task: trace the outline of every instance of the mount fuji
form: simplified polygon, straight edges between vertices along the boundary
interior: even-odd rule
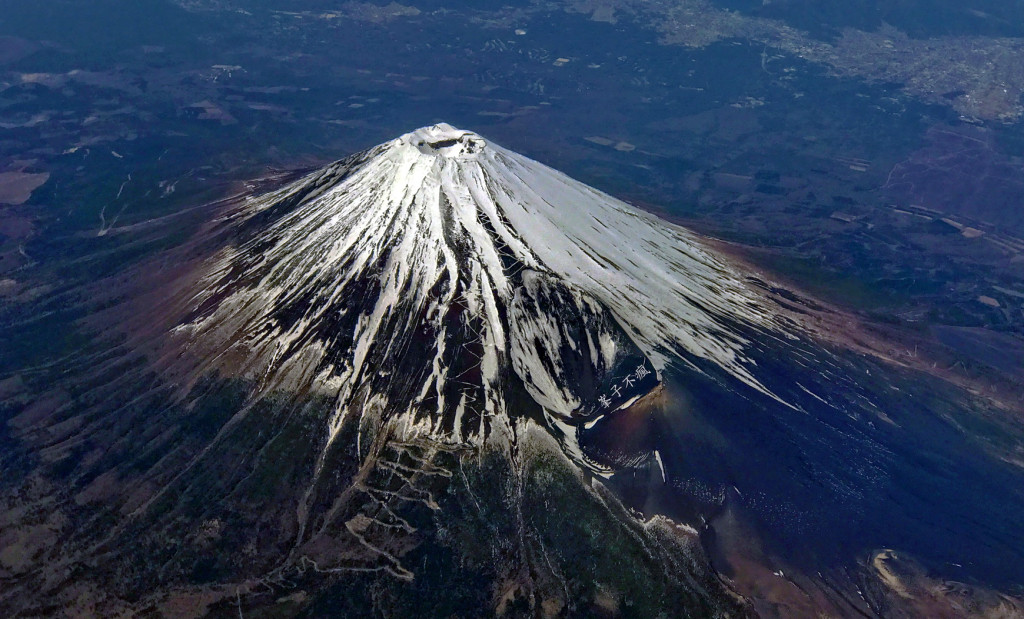
[[[247,237],[209,267],[198,292],[186,299],[195,309],[177,330],[193,343],[224,353],[209,358],[202,369],[237,373],[259,381],[263,390],[309,388],[333,398],[335,405],[324,429],[324,460],[346,420],[358,419],[361,427],[393,424],[402,437],[426,435],[455,443],[480,445],[491,435],[514,436],[515,390],[523,388],[571,454],[582,456],[575,444],[575,427],[635,402],[658,385],[658,373],[672,360],[704,359],[755,390],[769,394],[744,352],[750,341],[737,326],[782,338],[786,332],[742,277],[700,245],[692,234],[468,132],[443,124],[420,129],[250,201],[234,218]]]
[[[846,316],[756,276],[696,235],[474,134],[438,123],[313,171],[209,206],[189,240],[82,292],[92,342],[54,381],[19,401],[11,422],[25,471],[4,493],[8,531],[23,531],[38,568],[1,574],[0,608],[40,613],[54,605],[104,615],[195,608],[197,616],[260,610],[285,616],[360,615],[477,616],[632,616],[863,613],[907,605],[905,591],[930,585],[919,566],[962,564],[980,544],[991,550],[971,568],[987,582],[1004,585],[1024,546],[1010,516],[1024,496],[996,492],[1017,482],[992,443],[980,448],[958,429],[981,404],[842,340]],[[936,550],[934,538],[973,517],[989,524]],[[966,488],[957,497],[940,497],[952,476]]]

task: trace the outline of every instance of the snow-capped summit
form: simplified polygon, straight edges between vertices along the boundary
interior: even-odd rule
[[[424,127],[403,136],[398,141],[404,145],[411,145],[424,154],[434,154],[445,157],[454,158],[476,158],[484,149],[487,143],[480,136],[472,132],[457,129],[445,123]]]
[[[201,292],[191,299],[192,315],[177,329],[197,347],[218,352],[203,362],[210,368],[258,379],[261,390],[311,391],[335,399],[335,412],[325,427],[327,452],[347,420],[357,420],[361,432],[387,425],[400,435],[429,434],[449,441],[480,443],[493,433],[510,434],[512,419],[534,410],[570,440],[573,427],[633,402],[658,384],[658,373],[668,363],[711,363],[765,394],[746,359],[744,331],[774,329],[772,316],[739,276],[686,231],[469,132],[442,124],[423,128],[325,168],[283,188],[251,200],[237,221],[243,240],[211,267]]]

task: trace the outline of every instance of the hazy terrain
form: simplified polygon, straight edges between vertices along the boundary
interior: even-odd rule
[[[516,3],[425,0],[396,3],[259,0],[55,0],[44,5],[0,0],[0,462],[5,513],[0,523],[0,589],[27,591],[34,571],[46,564],[52,587],[84,609],[145,609],[147,586],[171,583],[156,605],[235,615],[235,606],[272,604],[286,617],[345,605],[405,612],[428,599],[438,615],[477,605],[519,612],[525,600],[586,599],[592,612],[626,612],[678,543],[694,562],[666,567],[665,599],[712,600],[768,615],[841,609],[888,615],[1021,614],[1020,531],[1024,425],[1024,7],[992,0],[883,2],[577,0]],[[207,231],[246,196],[268,192],[312,169],[439,120],[471,130],[619,198],[708,236],[708,246],[732,260],[776,312],[816,335],[800,357],[760,348],[756,366],[792,391],[803,412],[742,396],[722,376],[667,372],[663,394],[618,419],[597,423],[581,442],[587,457],[621,471],[595,486],[545,439],[535,458],[511,468],[501,460],[475,460],[463,478],[420,469],[433,502],[459,516],[446,521],[424,502],[401,514],[423,536],[388,548],[404,565],[439,560],[412,588],[394,590],[397,567],[358,577],[366,596],[324,586],[318,564],[294,561],[282,572],[272,558],[288,546],[289,509],[246,515],[247,500],[292,501],[287,486],[305,474],[307,421],[270,399],[260,413],[285,427],[273,447],[257,425],[238,428],[240,451],[263,445],[283,467],[245,477],[250,461],[226,450],[210,462],[223,476],[199,474],[179,488],[161,476],[202,451],[261,382],[189,382],[188,406],[163,408],[167,394],[183,388],[150,365],[162,357],[124,333],[154,333],[177,277],[223,248]],[[559,580],[601,555],[594,528],[615,539],[641,576],[622,575],[611,561],[578,581]],[[377,461],[405,466],[424,458],[451,474],[461,453],[384,445]],[[539,479],[528,494],[494,494],[487,517],[465,518],[466,528],[439,526],[479,509],[477,492],[523,478]],[[542,565],[548,545],[582,550],[529,575],[489,567],[495,552]],[[116,529],[114,523],[154,497],[158,488],[176,488],[154,518]],[[377,469],[356,458],[338,461],[346,479],[376,480]],[[489,522],[500,530],[529,526],[521,546],[497,548]],[[382,558],[358,544],[321,550],[372,562]],[[296,400],[314,418],[330,408],[304,391]],[[137,555],[119,555],[103,544],[138,538]],[[234,531],[254,531],[275,542],[258,551]],[[439,596],[447,573],[458,574],[450,606]],[[577,510],[588,524],[562,529],[562,514]],[[835,373],[815,386],[800,374],[808,368]],[[629,553],[647,544],[657,546],[657,561]],[[556,520],[545,515],[557,496],[568,497]],[[497,506],[527,510],[529,522],[518,521]],[[124,422],[103,425],[111,410],[122,410]],[[697,569],[699,586],[673,575]],[[168,424],[128,423],[152,415]]]

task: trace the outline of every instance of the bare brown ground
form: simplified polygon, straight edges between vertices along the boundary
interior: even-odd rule
[[[813,302],[820,310],[804,307],[804,314],[779,307],[779,313],[784,315],[821,340],[839,347],[868,355],[891,365],[922,372],[953,384],[1005,411],[1016,424],[1024,424],[1024,386],[1012,378],[995,371],[989,372],[970,371],[958,362],[958,358],[939,342],[930,332],[912,330],[906,327],[870,322],[852,311],[822,300],[800,289],[798,285],[778,273],[770,272],[758,266],[755,250],[736,243],[704,237],[703,242],[720,254],[726,256],[743,271],[777,285]]]
[[[0,203],[16,205],[22,204],[28,201],[34,191],[44,184],[49,179],[50,173],[0,172]]]

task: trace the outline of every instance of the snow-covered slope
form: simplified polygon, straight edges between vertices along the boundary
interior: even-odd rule
[[[335,398],[334,412],[326,427],[325,455],[347,419],[357,419],[362,430],[390,423],[407,436],[425,433],[454,442],[479,444],[492,435],[514,436],[511,419],[535,409],[571,440],[572,427],[627,404],[658,386],[658,373],[669,363],[699,358],[716,365],[752,388],[767,393],[743,353],[749,344],[738,332],[775,331],[773,316],[740,276],[698,243],[692,234],[471,133],[443,124],[421,129],[337,163],[270,194],[252,199],[236,217],[241,240],[223,254],[204,277],[201,291],[189,300],[192,316],[176,331],[195,345],[218,353],[207,357],[207,369],[241,373],[260,382],[261,390],[305,389]]]

